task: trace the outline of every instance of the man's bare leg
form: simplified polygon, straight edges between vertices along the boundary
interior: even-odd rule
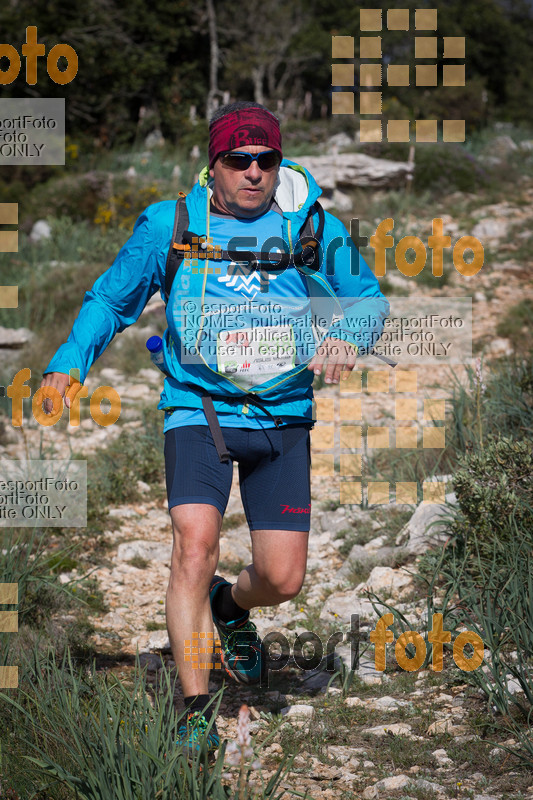
[[[193,662],[184,660],[184,641],[191,638],[192,631],[212,631],[212,617],[209,600],[209,584],[216,571],[219,554],[219,538],[222,518],[216,507],[206,504],[188,504],[171,508],[174,535],[170,578],[167,593],[166,617],[172,651],[185,697],[208,693],[209,669],[193,669]],[[233,600],[245,610],[258,606],[276,605],[297,595],[304,580],[307,558],[308,532],[260,530],[251,532],[252,544],[252,564],[242,570],[231,590]],[[212,657],[206,656],[208,662]]]
[[[170,578],[166,596],[166,620],[172,652],[185,697],[200,694],[208,694],[209,669],[193,668],[193,662],[184,660],[184,641],[191,638],[192,632],[211,632],[213,628],[209,599],[209,584],[215,572],[219,556],[219,537],[223,517],[216,507],[208,504],[186,504],[173,507],[170,511],[173,527],[173,543]],[[212,661],[212,655],[205,655],[205,661]]]
[[[257,530],[251,532],[252,544],[252,564],[242,570],[231,590],[234,601],[242,608],[249,609],[258,606],[276,605],[294,597],[299,593],[304,580],[307,560],[308,532],[279,530]]]

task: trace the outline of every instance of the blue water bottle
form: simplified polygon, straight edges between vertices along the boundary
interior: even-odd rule
[[[146,340],[146,346],[150,354],[150,359],[155,366],[162,370],[164,369],[164,358],[162,346],[163,345],[161,337],[155,335]]]

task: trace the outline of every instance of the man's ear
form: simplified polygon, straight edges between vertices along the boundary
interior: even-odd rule
[[[210,177],[214,178],[214,170],[212,167],[210,170],[209,168],[209,173]]]

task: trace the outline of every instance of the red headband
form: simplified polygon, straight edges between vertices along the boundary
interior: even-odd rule
[[[231,112],[213,122],[210,127],[209,158],[209,167],[212,167],[218,155],[223,152],[250,145],[259,145],[274,149],[282,153],[281,134],[278,119],[265,109],[251,107]]]

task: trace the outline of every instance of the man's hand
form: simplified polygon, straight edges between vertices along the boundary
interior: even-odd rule
[[[357,352],[353,345],[336,338],[329,337],[325,338],[308,366],[308,370],[314,370],[315,375],[319,375],[327,362],[327,366],[325,370],[325,383],[339,383],[341,372],[343,372],[343,380],[346,380],[353,369],[356,363]]]
[[[72,378],[67,374],[59,372],[54,372],[45,374],[39,388],[46,386],[51,386],[57,390],[64,401],[67,408],[70,408],[72,402],[77,394],[84,385]],[[52,412],[53,406],[51,398],[46,398],[43,403],[45,413],[48,414]]]

